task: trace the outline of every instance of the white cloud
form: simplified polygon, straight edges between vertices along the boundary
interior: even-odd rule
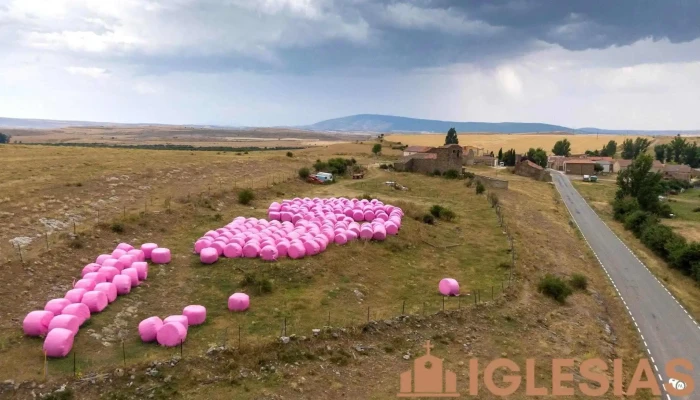
[[[385,12],[384,17],[387,22],[397,27],[409,29],[436,30],[451,34],[490,34],[498,31],[501,29],[479,20],[472,20],[460,14],[457,10],[430,8],[422,8],[406,3],[394,3],[387,6]]]
[[[110,75],[109,71],[103,68],[91,67],[76,67],[72,66],[65,69],[72,75],[79,75],[86,76],[92,78],[104,78]]]
[[[504,90],[509,95],[513,97],[519,97],[522,95],[523,85],[520,78],[514,69],[510,67],[505,66],[499,68],[496,72],[496,76],[499,83]]]

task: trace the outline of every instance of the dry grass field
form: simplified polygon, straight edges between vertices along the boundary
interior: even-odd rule
[[[23,263],[4,247],[0,265],[4,278],[0,288],[0,377],[14,380],[15,386],[0,386],[0,397],[26,398],[67,385],[75,398],[239,399],[280,398],[395,398],[399,373],[409,368],[427,338],[435,344],[434,354],[445,359],[446,366],[458,374],[458,388],[466,390],[467,360],[475,356],[484,362],[505,356],[524,366],[525,358],[536,358],[538,384],[551,386],[551,357],[621,359],[631,366],[645,353],[620,301],[572,224],[553,186],[489,168],[476,171],[510,180],[510,190],[497,192],[515,243],[516,266],[512,287],[500,286],[510,271],[502,266],[511,258],[506,237],[484,195],[478,195],[462,181],[370,169],[365,180],[342,179],[333,185],[318,186],[291,179],[299,166],[334,156],[353,157],[366,166],[397,156],[398,151],[374,158],[368,143],[335,145],[295,151],[293,159],[275,151],[241,155],[204,152],[2,146],[0,156],[7,166],[0,172],[4,200],[2,226],[13,225],[3,237],[42,231],[40,218],[66,219],[68,214],[84,215],[77,239],[54,240],[47,252],[38,237]],[[295,261],[225,260],[205,267],[191,251],[192,242],[205,231],[222,225],[239,215],[261,217],[270,201],[296,197],[358,196],[365,193],[402,206],[407,212],[400,235],[379,243],[353,243],[344,247],[333,246],[320,255]],[[46,379],[40,340],[22,336],[21,321],[25,313],[66,292],[84,264],[122,241],[137,243],[153,241],[172,249],[174,257],[169,265],[151,267],[148,281],[89,320],[75,338],[75,379],[73,357],[49,361]],[[190,329],[183,349],[167,349],[139,342],[136,328],[141,318],[178,314],[186,304],[204,304],[208,309],[208,323]],[[547,272],[566,278],[577,272],[588,277],[588,290],[576,292],[563,306],[537,293],[537,282]],[[417,220],[433,203],[451,207],[458,219],[429,226]],[[226,296],[239,289],[252,294],[252,308],[242,315],[226,311]],[[452,275],[461,282],[463,296],[444,300],[435,292],[438,279]],[[243,186],[254,188],[256,197],[251,207],[237,204],[237,191]],[[272,290],[263,294],[242,282],[247,278],[270,281]],[[286,345],[279,343],[286,319],[287,334],[295,334],[297,339]],[[411,189],[398,192],[383,183],[392,179]],[[107,210],[95,221],[93,202]],[[315,338],[310,329],[332,325]],[[511,399],[525,399],[524,385]],[[634,371],[624,370],[624,380],[628,382]],[[483,390],[478,398],[496,398]],[[112,230],[113,223],[120,223],[122,232]],[[164,199],[173,198],[169,210]],[[642,393],[633,398],[652,398]]]
[[[566,138],[571,142],[571,153],[582,153],[588,150],[600,149],[611,140],[615,140],[620,145],[626,138],[634,138],[638,136],[603,135],[587,135],[562,133],[544,134],[469,134],[459,134],[460,144],[464,146],[468,145],[483,148],[487,151],[493,151],[495,155],[501,147],[505,151],[512,148],[519,153],[527,152],[529,148],[542,147],[547,153],[551,153],[551,149],[557,141]],[[444,144],[445,134],[402,134],[398,135],[392,134],[384,137],[388,140],[410,145],[429,146],[438,146]]]

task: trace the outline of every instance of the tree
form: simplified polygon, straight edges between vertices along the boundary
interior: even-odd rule
[[[515,164],[516,158],[516,154],[514,149],[509,149],[511,150],[506,151],[503,156],[503,161],[505,166],[514,166]]]
[[[663,188],[661,184],[661,174],[650,172],[652,167],[653,159],[650,155],[642,154],[626,169],[619,173],[617,180],[618,190],[616,194],[616,199],[622,199],[628,196],[635,198],[642,210],[654,213],[659,213],[661,209],[658,196],[663,193]]]
[[[594,166],[594,170],[597,174],[598,173],[603,171],[603,166],[598,163],[595,163]]]
[[[498,160],[501,161],[503,160],[503,153],[502,148],[500,148],[498,154]]]
[[[372,148],[372,154],[373,152],[375,156],[381,153],[382,148],[381,144],[377,143],[378,144],[374,144]]]
[[[634,157],[634,143],[632,139],[626,139],[623,141],[622,148],[621,157],[624,159],[633,159]]]
[[[544,168],[548,167],[547,166],[547,155],[545,151],[541,148],[533,149],[535,148],[530,148],[527,154],[527,158]]]
[[[605,155],[603,156],[614,157],[617,151],[617,145],[616,141],[612,140],[611,139],[605,147],[604,146]]]
[[[459,142],[456,130],[453,126],[452,128],[450,128],[447,134],[445,141],[445,145],[454,144],[459,144]]]
[[[639,137],[635,139],[634,146],[634,157],[632,158],[636,158],[640,155],[646,153],[647,150],[651,144],[651,142],[646,138],[639,138]]]
[[[681,158],[687,145],[686,139],[680,137],[680,135],[678,135],[670,142],[669,146],[672,151],[673,157],[673,161],[677,163],[681,163]]]
[[[696,168],[700,167],[700,148],[698,148],[697,143],[693,142],[692,144],[686,146],[684,153],[683,158],[684,163],[688,165],[692,168]]]
[[[586,155],[591,156],[597,156],[601,155],[599,150],[593,150],[595,151],[587,150],[585,152]]]
[[[552,154],[559,156],[569,156],[571,153],[570,149],[571,145],[568,139],[564,138],[564,139],[557,141],[554,146],[552,150]]]
[[[9,144],[10,142],[11,136],[8,134],[0,133],[0,144]]]
[[[663,163],[665,159],[666,155],[667,145],[663,144],[658,145],[654,146],[655,158],[657,160]]]

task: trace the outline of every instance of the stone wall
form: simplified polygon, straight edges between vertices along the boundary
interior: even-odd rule
[[[484,186],[488,188],[499,189],[508,189],[508,181],[484,176],[480,175],[475,175],[474,179],[478,182],[481,182]]]

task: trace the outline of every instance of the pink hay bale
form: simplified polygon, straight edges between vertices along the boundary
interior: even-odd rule
[[[119,262],[121,262],[125,269],[126,268],[130,268],[132,264],[136,261],[134,256],[127,254],[124,255],[118,258]]]
[[[121,249],[115,249],[111,254],[112,258],[118,259],[121,256],[126,254],[126,251]]]
[[[141,281],[146,280],[148,275],[148,263],[143,261],[139,261],[141,262],[136,262],[132,264],[132,268],[136,269],[138,273],[138,279]]]
[[[120,260],[114,258],[110,258],[110,259],[105,260],[102,264],[103,267],[108,266],[114,267],[118,270],[120,271],[124,269],[124,267],[123,263],[119,261]]]
[[[87,290],[83,288],[79,288],[75,289],[72,289],[68,291],[64,297],[70,301],[72,303],[80,303],[84,294],[88,291]]]
[[[101,291],[90,291],[85,293],[81,301],[83,304],[87,305],[91,313],[96,313],[100,312],[105,309],[109,302],[105,293]]]
[[[354,210],[353,211],[352,218],[356,221],[363,221],[364,219],[364,215],[362,211],[357,209],[356,209]]]
[[[174,347],[179,345],[185,340],[187,333],[187,328],[178,322],[170,322],[168,323],[164,323],[157,332],[156,338],[158,343],[163,346],[168,347]]]
[[[95,263],[91,263],[86,265],[85,266],[82,270],[81,275],[83,278],[87,273],[96,272],[100,269],[101,265],[102,264]]]
[[[281,217],[281,212],[277,211],[269,211],[268,214],[268,218],[272,220],[279,220]]]
[[[241,256],[242,254],[242,248],[239,243],[228,243],[224,248],[224,256],[228,258],[237,258]]]
[[[265,246],[261,249],[260,254],[261,258],[266,261],[273,261],[277,259],[278,257],[278,252],[275,246],[273,245],[269,245]]]
[[[287,222],[292,221],[292,217],[293,215],[291,212],[287,211],[282,211],[281,214],[280,220],[284,222]]]
[[[210,247],[209,247],[201,250],[200,255],[200,261],[204,264],[212,264],[219,260],[219,252],[216,248]],[[223,250],[222,248],[222,252],[223,254]]]
[[[113,280],[114,276],[118,275],[120,272],[117,268],[113,267],[102,267],[97,271],[100,273],[104,275],[106,279],[107,282],[111,282]]]
[[[131,245],[127,243],[125,243],[121,242],[123,243],[118,244],[116,248],[116,249],[120,249],[125,251],[126,252],[130,251],[131,250],[135,248]]]
[[[71,315],[62,314],[54,317],[51,321],[48,328],[49,332],[57,328],[61,328],[70,330],[74,335],[77,334],[81,324],[81,320],[77,316]]]
[[[363,226],[361,228],[359,237],[364,240],[369,240],[373,237],[374,233],[373,229],[369,226]]]
[[[117,288],[115,284],[110,282],[103,282],[105,283],[100,283],[96,285],[94,290],[104,292],[107,297],[108,303],[111,303],[116,300],[117,296]]]
[[[138,278],[138,271],[134,268],[127,268],[122,271],[121,275],[125,275],[129,277],[130,278],[130,282],[132,287],[140,286],[140,282]]]
[[[342,233],[339,233],[335,234],[334,241],[337,244],[342,245],[346,244],[348,240],[346,234],[341,232]]]
[[[157,333],[163,325],[163,321],[157,316],[153,316],[143,320],[139,323],[138,328],[139,334],[143,342],[151,342],[155,341],[157,337]]]
[[[32,311],[27,314],[23,321],[23,330],[25,335],[32,336],[43,336],[47,334],[49,325],[54,316],[53,312],[45,310],[38,310],[36,311]]]
[[[128,250],[127,255],[132,255],[130,256],[134,257],[134,262],[142,262],[146,260],[145,253],[141,250],[137,249],[133,249],[129,251]]]
[[[260,251],[260,247],[257,243],[249,242],[243,247],[243,253],[244,257],[249,258],[254,258],[258,256]]]
[[[207,248],[211,246],[212,240],[204,239],[200,239],[195,242],[194,247],[194,251],[196,254],[200,254],[202,250],[202,249]]]
[[[146,259],[150,259],[151,258],[151,254],[154,249],[158,248],[158,245],[154,243],[145,243],[141,245],[141,249],[144,253],[144,255]]]
[[[250,304],[250,299],[248,295],[244,293],[235,293],[229,297],[228,302],[228,309],[232,311],[244,311],[248,309]]]
[[[183,315],[187,317],[189,326],[195,325],[199,325],[204,323],[206,319],[206,307],[199,305],[187,305],[183,310]]]
[[[115,276],[112,282],[116,285],[118,295],[124,295],[130,293],[131,287],[131,279],[129,276],[120,274]]]
[[[450,278],[443,278],[439,283],[439,292],[446,296],[455,296],[459,295],[459,286],[458,282],[454,279]]]
[[[62,328],[57,328],[50,331],[44,340],[43,349],[47,357],[60,358],[67,356],[70,352],[72,348],[74,339],[74,333],[70,330]]]
[[[173,315],[166,317],[163,321],[164,325],[165,324],[172,322],[177,322],[181,324],[186,328],[189,326],[188,317],[184,315]]]
[[[204,236],[211,237],[212,239],[216,239],[219,235],[219,233],[215,231],[211,230],[207,232],[206,232]]]
[[[398,233],[398,229],[397,225],[390,221],[386,221],[384,227],[385,225],[386,233],[389,235],[395,235]]]
[[[345,234],[347,237],[348,238],[348,242],[357,239],[359,235],[355,231],[351,230],[349,230],[345,232]]]
[[[98,272],[93,272],[86,274],[83,279],[93,279],[97,285],[99,283],[105,282],[107,281],[107,277],[105,274]]]
[[[60,315],[63,309],[70,304],[72,304],[71,301],[65,298],[60,298],[54,299],[48,301],[43,309],[51,312],[55,315]]]
[[[151,255],[151,259],[154,263],[159,264],[168,264],[171,260],[171,253],[169,249],[165,248],[157,248],[152,251]]]
[[[286,239],[282,239],[276,242],[276,248],[278,253],[278,257],[285,257],[288,255],[288,251],[290,244]]]
[[[97,284],[94,279],[81,279],[74,283],[73,289],[74,288],[82,288],[86,290],[86,291],[90,291],[94,289],[95,285]]]
[[[368,210],[364,211],[363,216],[365,221],[370,221],[374,220],[375,216],[375,215],[374,211],[370,209],[371,210]]]
[[[304,247],[307,255],[313,256],[314,255],[318,254],[320,251],[320,246],[313,240],[311,240],[304,243]]]
[[[89,309],[86,304],[80,303],[75,303],[65,307],[63,310],[62,315],[73,315],[79,318],[80,322],[81,326],[86,320],[90,319],[91,314]]]
[[[223,254],[223,251],[227,243],[225,243],[217,239],[216,241],[212,242],[209,248],[214,249],[217,253],[217,257]]]
[[[290,258],[294,259],[298,259],[303,258],[306,254],[306,250],[304,245],[301,241],[295,240],[291,242],[287,253]]]
[[[387,233],[385,228],[383,224],[381,224],[373,227],[373,234],[372,238],[375,240],[382,241],[386,239]]]
[[[103,262],[108,259],[112,258],[111,254],[101,254],[96,258],[95,263],[102,265]]]

